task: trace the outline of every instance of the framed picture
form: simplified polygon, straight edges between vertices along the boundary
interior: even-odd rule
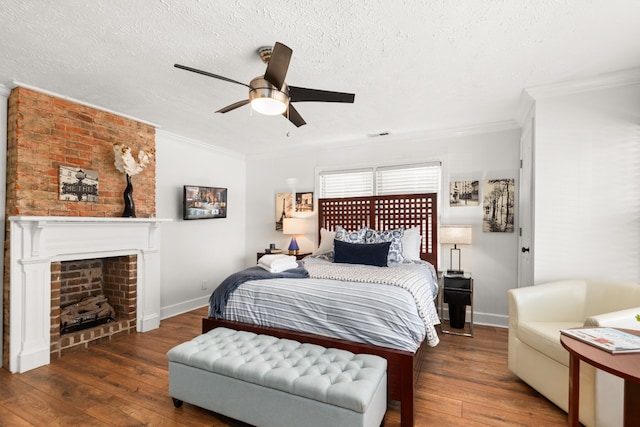
[[[217,218],[226,218],[227,214],[227,188],[210,187],[185,185],[183,192],[183,219],[188,220]]]
[[[515,179],[496,179],[494,180],[485,180],[483,184],[483,231],[488,232],[514,232],[515,197],[514,192]]]
[[[314,208],[313,192],[300,192],[296,194],[296,201],[295,208],[296,212],[313,212]]]
[[[59,166],[59,200],[70,201],[98,202],[98,172],[69,166]]]
[[[287,192],[285,193],[276,193],[275,220],[275,231],[282,231],[283,223],[283,219],[286,217],[293,217],[293,201],[291,192]]]
[[[449,198],[451,207],[472,206],[479,206],[479,181],[475,181],[450,181],[450,187]]]

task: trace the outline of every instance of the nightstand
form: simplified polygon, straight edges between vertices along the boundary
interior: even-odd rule
[[[441,289],[439,296],[439,312],[441,320],[441,332],[456,335],[473,336],[473,304],[474,282],[472,276],[468,273],[461,275],[455,275],[445,274],[442,276]],[[444,304],[448,304],[449,321],[444,321]],[[467,313],[467,306],[470,306],[470,317],[469,322],[466,321]]]
[[[292,255],[295,256],[297,260],[300,260],[309,255],[311,255],[311,253],[299,253],[296,255]],[[257,261],[263,256],[267,254],[264,252],[257,252]],[[289,251],[284,251],[280,254],[289,255],[288,252]]]

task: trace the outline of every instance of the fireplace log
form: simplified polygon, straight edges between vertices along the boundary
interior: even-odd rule
[[[73,325],[85,321],[106,318],[115,318],[115,312],[104,295],[98,295],[98,296],[86,298],[76,303],[61,308],[61,325]]]

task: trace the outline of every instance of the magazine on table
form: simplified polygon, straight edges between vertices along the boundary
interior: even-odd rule
[[[594,327],[592,328],[581,328],[560,330],[562,334],[572,337],[596,347],[614,354],[619,353],[623,353],[640,352],[640,337],[614,328],[600,327]]]

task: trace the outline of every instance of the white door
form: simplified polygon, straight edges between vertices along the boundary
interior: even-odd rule
[[[521,136],[520,145],[521,159],[519,197],[519,237],[518,278],[518,287],[528,286],[533,284],[534,280],[533,267],[533,207],[534,200],[533,177],[534,170],[533,167],[534,131],[534,118],[530,118],[524,128]]]

